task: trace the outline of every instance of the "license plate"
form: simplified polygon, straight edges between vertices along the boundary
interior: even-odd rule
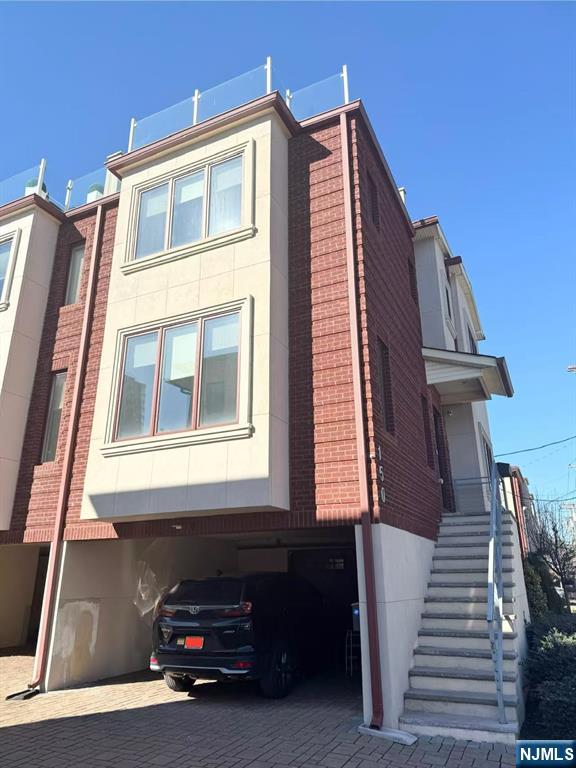
[[[202,649],[204,644],[204,637],[200,636],[187,636],[185,639],[184,645],[186,649]]]

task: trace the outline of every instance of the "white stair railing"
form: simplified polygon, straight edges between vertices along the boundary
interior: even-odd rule
[[[499,722],[503,723],[507,722],[504,700],[504,686],[503,673],[504,661],[503,638],[503,588],[502,553],[502,505],[500,495],[500,477],[495,462],[491,468],[490,486],[491,490],[489,548],[487,583],[487,617],[496,690]]]

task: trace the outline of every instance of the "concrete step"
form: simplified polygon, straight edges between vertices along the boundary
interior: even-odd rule
[[[467,568],[479,569],[486,573],[488,568],[488,556],[486,551],[485,556],[481,555],[470,557],[464,557],[460,554],[441,556],[433,555],[433,567],[436,568],[452,570],[452,569]],[[503,566],[507,567],[512,564],[513,556],[511,555],[503,555]]]
[[[470,598],[463,602],[461,598],[447,597],[425,597],[425,609],[430,611],[447,613],[478,614],[486,616],[487,610],[487,602],[485,597],[475,598]],[[504,603],[505,616],[514,616],[514,603],[510,601]]]
[[[479,514],[467,514],[445,513],[440,522],[449,524],[452,523],[457,525],[459,524],[490,523],[490,512],[487,512]],[[514,516],[507,510],[502,512],[502,521],[507,522],[514,521]]]
[[[456,544],[469,544],[484,545],[488,546],[490,538],[487,532],[457,532],[449,531],[447,532],[441,531],[437,539],[437,547],[448,546],[452,546]],[[513,540],[512,531],[504,531],[502,535],[502,544],[508,543],[511,544]]]
[[[519,724],[515,720],[505,724],[500,723],[495,719],[480,717],[471,718],[461,715],[452,715],[436,713],[410,711],[403,714],[399,721],[399,727],[415,735],[424,736],[441,736],[480,742],[491,742],[514,745],[519,729]]]
[[[469,567],[454,569],[450,569],[434,567],[431,572],[431,580],[433,583],[438,582],[458,582],[469,578],[474,581],[479,581],[483,579],[487,579],[487,569]],[[504,566],[502,570],[504,574],[512,574],[514,569]]]
[[[416,711],[463,715],[471,717],[483,717],[498,720],[497,698],[495,693],[460,692],[445,690],[409,689],[405,694],[405,712]],[[517,720],[517,696],[505,696],[505,712],[508,720]]]
[[[439,527],[440,535],[452,535],[458,533],[466,534],[471,533],[481,533],[488,536],[490,532],[490,522],[458,522],[450,521],[448,522],[443,520]],[[512,532],[512,520],[503,520],[502,523],[503,534]]]
[[[466,580],[458,581],[429,582],[428,587],[428,597],[453,597],[467,600],[472,597],[482,597],[486,601],[487,591],[487,587],[486,582]],[[504,582],[504,600],[509,601],[512,597],[511,591],[516,585],[512,582]]]
[[[415,665],[428,667],[473,669],[493,673],[494,667],[490,649],[449,648],[436,645],[426,645],[422,642],[414,650]],[[504,651],[503,671],[507,673],[517,673],[517,655],[515,651]]]
[[[490,650],[490,636],[488,631],[474,630],[436,629],[426,628],[418,631],[419,642],[426,645],[431,643],[438,647]],[[512,651],[515,647],[516,633],[512,632],[504,633],[503,643],[505,651]]]
[[[475,630],[482,631],[487,629],[487,622],[486,613],[461,613],[445,611],[444,612],[431,610],[432,611],[425,611],[422,615],[422,629],[429,629],[434,628],[446,630],[450,629],[459,630]],[[513,623],[510,617],[506,617],[503,622],[504,629],[508,632],[514,631]]]
[[[464,558],[481,556],[482,557],[488,557],[488,538],[483,542],[470,542],[460,543],[456,546],[454,542],[445,539],[443,543],[437,542],[435,549],[434,556],[438,557],[457,556]],[[513,555],[512,545],[512,541],[504,540],[502,544],[503,555],[508,554]]]
[[[409,672],[411,688],[435,690],[446,690],[462,692],[473,691],[494,694],[496,689],[493,673],[489,670],[471,669],[465,669],[454,667],[434,667],[416,666]],[[512,696],[516,695],[516,673],[504,673],[504,694]]]

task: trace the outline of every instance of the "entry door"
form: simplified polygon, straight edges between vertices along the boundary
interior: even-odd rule
[[[436,450],[438,459],[438,465],[440,477],[442,481],[442,495],[444,508],[453,511],[454,507],[449,477],[448,461],[443,434],[443,429],[442,416],[438,410],[434,407],[433,412],[434,421]]]

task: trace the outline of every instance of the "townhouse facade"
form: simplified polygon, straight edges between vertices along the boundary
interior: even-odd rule
[[[521,687],[516,673],[527,610],[522,592],[517,522],[509,519],[512,568],[519,593],[505,597],[521,608],[509,637],[505,723],[498,719],[488,636],[481,614],[487,600],[485,551],[490,505],[487,481],[494,463],[485,400],[513,394],[505,361],[477,351],[483,335],[470,283],[435,217],[412,223],[361,101],[348,101],[299,120],[276,91],[109,158],[105,185],[68,212],[50,201],[40,188],[0,206],[0,253],[6,252],[0,311],[0,592],[0,643],[5,647],[37,642],[33,688],[48,691],[144,668],[150,651],[150,624],[157,598],[178,579],[232,571],[291,570],[319,585],[336,605],[338,649],[344,650],[341,619],[359,601],[364,720],[371,727],[511,740],[521,724]],[[456,587],[434,586],[435,572],[457,579],[461,557],[447,562],[442,547],[449,524],[455,546],[467,541],[478,561],[477,573],[461,575]],[[482,687],[470,696],[469,658],[476,649]],[[449,658],[453,684],[445,684],[446,672],[429,670]],[[453,610],[476,600],[480,609],[467,617]],[[464,665],[441,649],[464,647]],[[425,618],[436,588],[442,609]],[[423,646],[427,662],[418,665],[418,647]]]

